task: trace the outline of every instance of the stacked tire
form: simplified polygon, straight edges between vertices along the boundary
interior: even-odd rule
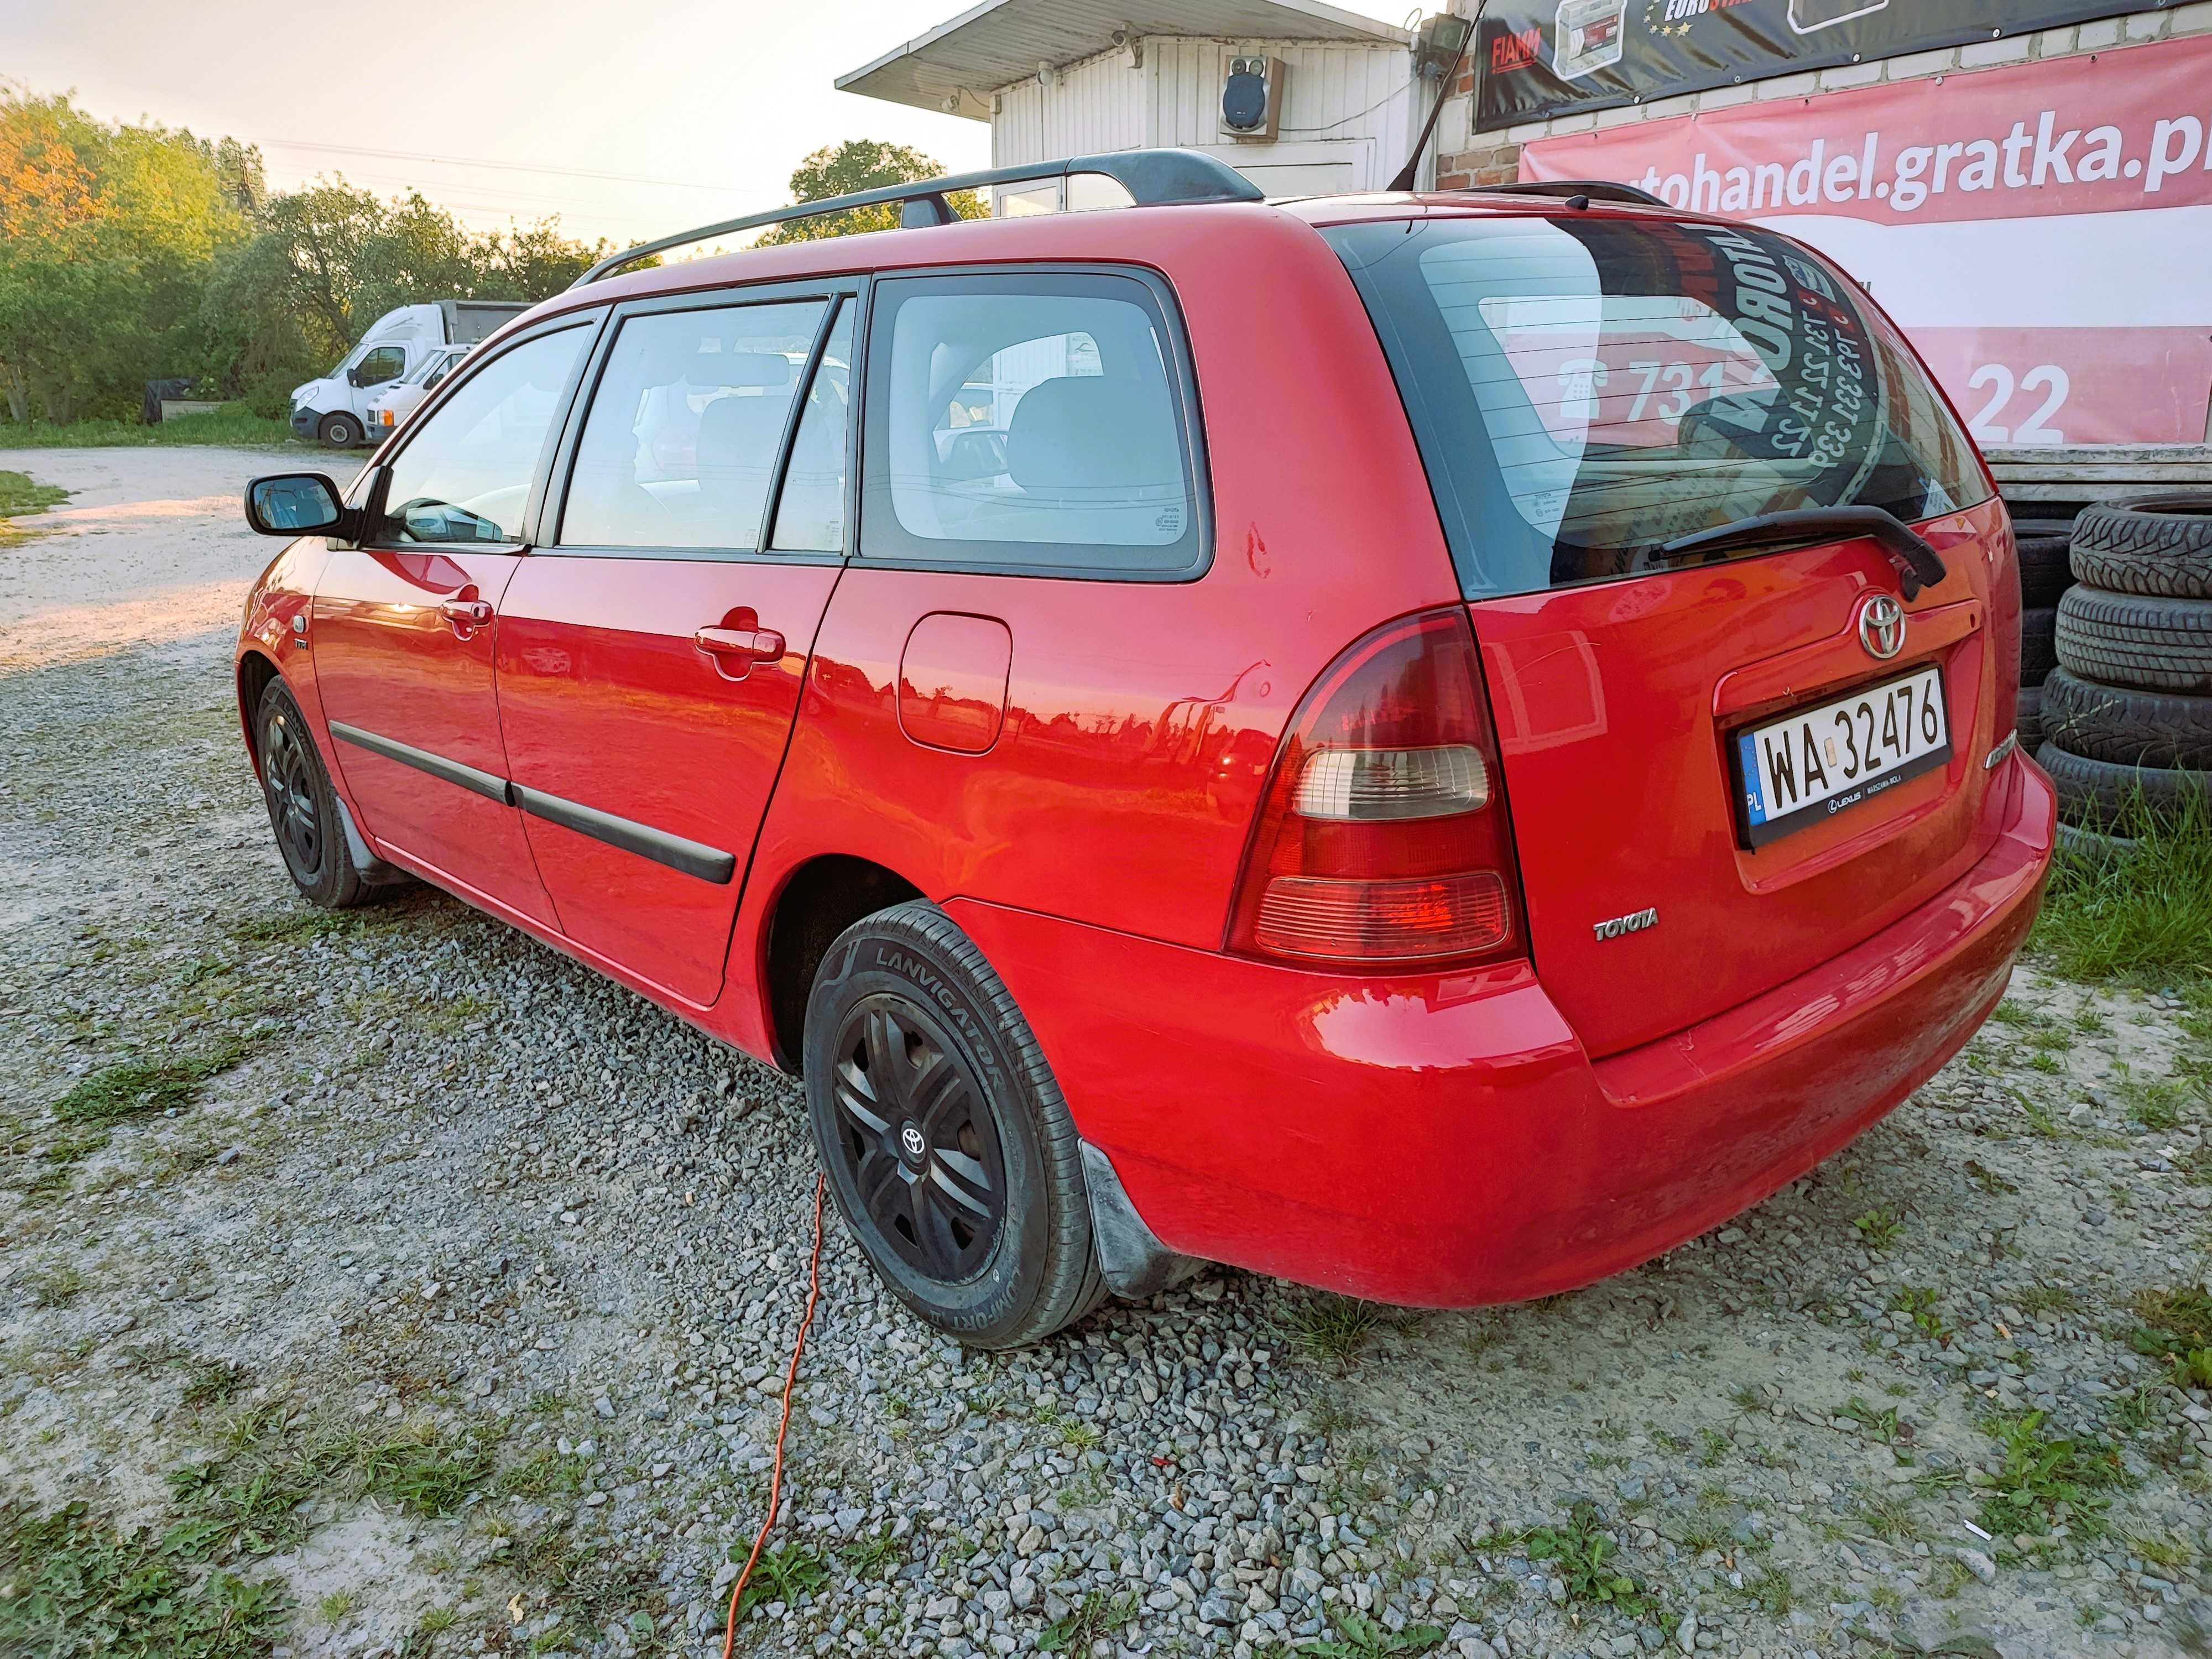
[[[2074,522],[2070,541],[2072,586],[2063,588],[2055,605],[2050,646],[2057,661],[2042,679],[2036,708],[2042,740],[2036,757],[2057,784],[2065,839],[2081,850],[2109,851],[2125,843],[2117,835],[2132,805],[2168,820],[2212,790],[2212,492],[2157,495],[2087,507]],[[2023,637],[2023,678],[2030,649]],[[2025,744],[2028,724],[2025,709],[2021,723]]]
[[[2055,650],[2057,605],[2074,581],[2069,567],[2070,521],[2054,519],[2023,519],[2014,521],[2022,602],[2021,665],[2016,722],[2021,745],[2027,753],[2035,753],[2045,738],[2041,711],[2042,687],[2057,663]]]

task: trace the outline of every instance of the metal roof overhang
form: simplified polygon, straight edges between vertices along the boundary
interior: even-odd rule
[[[1410,46],[1413,33],[1313,0],[984,0],[971,9],[835,81],[837,89],[940,112],[988,120],[989,93],[1037,73],[1041,64],[1059,67],[1110,49],[1120,29],[1147,36],[1326,41]]]

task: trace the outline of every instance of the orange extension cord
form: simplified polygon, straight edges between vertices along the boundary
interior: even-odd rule
[[[796,1376],[808,1332],[814,1318],[819,1291],[819,1273],[826,1177],[818,1174],[814,1207],[814,1232],[808,1295],[788,1368],[782,1398],[781,1417],[775,1446],[772,1475],[767,1513],[745,1562],[732,1587],[726,1630],[724,1659],[732,1659],[740,1601],[774,1523],[779,1504],[786,1437],[790,1424]]]

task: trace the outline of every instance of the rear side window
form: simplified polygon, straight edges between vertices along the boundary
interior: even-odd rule
[[[863,556],[1019,570],[1171,575],[1187,573],[1202,562],[1203,544],[1182,361],[1158,297],[1146,282],[1114,275],[1006,275],[891,279],[878,283],[870,337],[861,547]]]
[[[1402,391],[1467,593],[1479,598],[1673,568],[1665,543],[1764,513],[1800,507],[1875,505],[1911,524],[1985,500],[1988,490],[1970,444],[1893,328],[1856,300],[1846,283],[1810,251],[1754,228],[1577,218],[1506,218],[1336,226],[1326,233],[1354,275]]]
[[[639,549],[751,550],[758,546],[764,509],[798,387],[823,315],[824,301],[805,301],[635,314],[623,320],[602,370],[573,464],[558,541],[560,545]]]

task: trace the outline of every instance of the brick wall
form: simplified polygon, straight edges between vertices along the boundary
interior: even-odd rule
[[[1796,98],[1887,82],[1903,82],[2010,63],[2068,57],[2170,37],[2212,33],[2212,0],[2193,0],[2179,6],[1873,62],[1795,73],[1595,112],[1570,114],[1481,135],[1471,131],[1474,73],[1471,68],[1457,77],[1438,127],[1437,184],[1441,190],[1516,179],[1521,145],[1542,137],[1594,131],[1753,102]],[[1449,0],[1455,14],[1474,15],[1475,0]]]

